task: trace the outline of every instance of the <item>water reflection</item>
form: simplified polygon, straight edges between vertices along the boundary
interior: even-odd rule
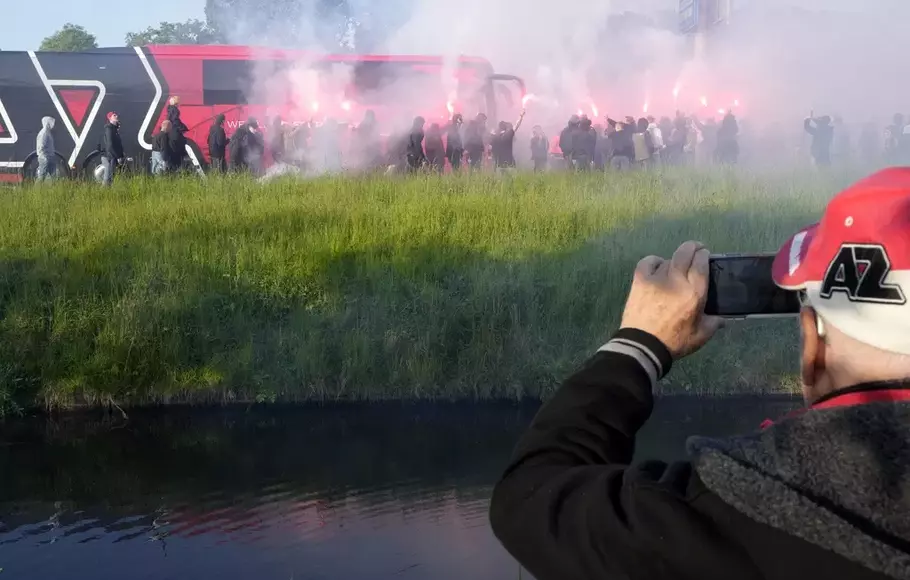
[[[386,406],[339,409],[269,409],[196,412],[176,409],[132,414],[128,423],[71,417],[57,422],[5,424],[0,445],[0,566],[10,578],[48,578],[91,579],[216,577],[221,578],[344,578],[350,580],[381,578],[484,579],[518,578],[518,567],[495,542],[487,522],[488,497],[517,437],[533,416],[535,408],[490,405]],[[667,459],[682,457],[684,438],[695,433],[717,435],[754,428],[765,418],[778,416],[793,406],[792,402],[731,401],[711,403],[665,399],[639,441],[640,454]]]

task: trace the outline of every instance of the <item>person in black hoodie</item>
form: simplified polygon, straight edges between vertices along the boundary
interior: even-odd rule
[[[186,140],[184,135],[175,124],[171,123],[170,128],[167,133],[168,143],[169,148],[167,152],[170,157],[166,157],[168,173],[177,173],[181,171],[183,167],[183,162],[186,155]]]
[[[491,136],[491,151],[495,167],[500,170],[514,168],[516,165],[514,154],[514,141],[516,132],[521,126],[525,113],[523,110],[518,120],[514,126],[510,123],[502,120],[499,124],[499,130]]]
[[[716,133],[716,150],[715,157],[720,164],[736,164],[739,156],[739,146],[738,141],[739,127],[736,119],[731,110],[724,117]]]
[[[464,152],[464,146],[461,133],[463,122],[463,117],[461,113],[456,113],[452,118],[446,129],[446,156],[452,168],[453,172],[460,169]]]
[[[243,145],[246,136],[249,131],[247,123],[240,125],[230,138],[227,149],[230,172],[241,172],[247,170],[246,153],[245,149]]]
[[[259,170],[262,156],[264,151],[264,145],[258,132],[259,124],[254,118],[250,118],[239,127],[230,140],[229,147],[230,166],[232,171],[242,172],[247,171],[257,174]]]
[[[151,171],[153,175],[161,175],[169,172],[169,163],[173,156],[171,150],[171,146],[169,136],[172,126],[170,120],[164,120],[161,124],[158,133],[155,134],[152,140],[152,158]]]
[[[115,112],[110,112],[107,116],[108,122],[104,128],[101,157],[103,171],[102,184],[109,187],[112,183],[117,167],[123,163],[124,153],[120,133],[120,123],[118,114]]]
[[[433,122],[426,133],[425,144],[425,150],[429,166],[435,171],[439,173],[444,172],[445,166],[445,146],[442,135],[442,130],[439,124]]]
[[[179,96],[174,95],[170,97],[167,109],[167,118],[176,129],[182,133],[186,133],[189,129],[182,121],[180,117],[180,112],[179,108],[180,100]]]
[[[225,160],[226,149],[229,141],[226,135],[224,127],[225,117],[223,114],[218,114],[215,118],[213,123],[210,128],[208,139],[208,146],[211,163],[211,168],[213,172],[227,173],[227,166]]]
[[[572,169],[576,167],[575,156],[575,150],[573,138],[576,133],[580,118],[576,115],[572,115],[568,121],[567,125],[561,132],[559,138],[558,145],[563,155],[566,169]]]
[[[485,138],[487,130],[486,128],[487,118],[485,114],[479,113],[476,118],[469,123],[466,129],[464,142],[469,164],[472,169],[482,169],[485,154],[486,144]]]
[[[186,142],[185,133],[189,131],[188,127],[184,124],[180,117],[180,112],[179,108],[180,100],[179,96],[175,95],[170,97],[167,109],[167,118],[172,124],[171,135],[172,133],[173,161],[171,169],[175,171],[179,170],[182,165],[186,152]]]
[[[425,119],[419,116],[414,119],[408,138],[406,150],[406,158],[408,170],[412,172],[416,171],[425,166],[427,159],[423,149]]]
[[[248,168],[254,175],[259,175],[262,171],[265,152],[265,142],[258,122],[253,118],[248,121],[248,129],[245,135],[243,144],[245,152],[245,157]]]
[[[630,168],[632,162],[635,158],[635,152],[633,135],[634,131],[633,127],[624,124],[608,118],[608,123],[615,128],[609,136],[610,143],[609,148],[611,152],[610,165],[612,169],[623,170]]]
[[[812,136],[811,153],[813,159],[816,165],[824,167],[830,165],[830,153],[834,135],[834,130],[829,116],[824,116],[817,118],[810,116],[805,119],[804,124],[804,130]]]
[[[590,171],[593,162],[596,146],[597,136],[592,126],[592,122],[588,117],[583,115],[570,135],[574,163],[577,170],[584,171]]]

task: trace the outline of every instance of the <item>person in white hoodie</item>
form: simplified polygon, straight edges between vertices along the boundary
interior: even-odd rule
[[[650,134],[654,150],[652,157],[652,164],[659,164],[661,153],[665,146],[663,135],[661,130],[654,116],[647,116],[648,126],[648,131]]]
[[[53,132],[55,125],[55,119],[51,117],[47,116],[42,118],[42,128],[37,135],[36,144],[36,150],[38,161],[38,166],[36,174],[36,181],[40,182],[48,179],[52,179],[56,174],[56,153]]]

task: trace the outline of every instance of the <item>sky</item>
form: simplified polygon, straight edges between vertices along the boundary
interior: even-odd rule
[[[34,4],[17,0],[8,0],[5,14],[7,22],[26,23],[5,29],[0,45],[1,50],[36,50],[43,39],[52,34],[68,22],[83,26],[97,37],[100,46],[122,46],[126,33],[139,31],[151,26],[155,26],[162,20],[177,22],[193,18],[204,19],[204,0],[126,0],[111,11],[111,0],[45,0],[41,3],[43,18],[34,18]],[[823,8],[843,10],[857,9],[858,3],[853,0],[762,0],[763,4],[799,5],[808,8]],[[678,0],[613,0],[614,10],[625,10],[674,9],[678,4]],[[904,0],[875,0],[882,4],[908,1]],[[734,0],[735,4],[748,4],[756,0]],[[431,3],[449,0],[423,0]]]
[[[192,18],[204,19],[204,0],[128,0],[113,3],[109,0],[46,0],[41,3],[41,18],[36,17],[34,3],[18,0],[3,0],[5,21],[17,24],[5,28],[0,43],[0,50],[37,50],[42,40],[61,28],[67,22],[80,25],[97,37],[99,46],[124,46],[124,36],[129,32],[138,32],[150,26],[155,26],[162,20],[179,22]]]

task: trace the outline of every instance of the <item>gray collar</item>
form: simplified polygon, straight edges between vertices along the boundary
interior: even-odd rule
[[[686,444],[695,469],[706,487],[735,509],[755,520],[827,549],[868,568],[895,578],[910,580],[910,402],[876,403],[812,411],[786,419],[758,433],[718,440],[701,437],[692,437]]]

